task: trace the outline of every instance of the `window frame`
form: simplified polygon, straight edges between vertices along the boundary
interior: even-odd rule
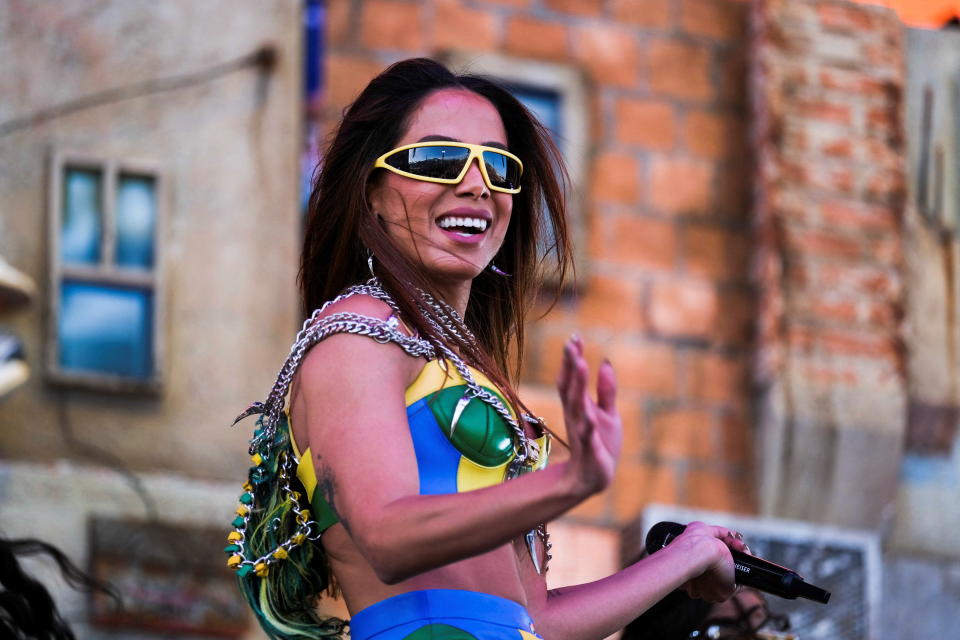
[[[51,385],[123,394],[159,395],[163,390],[165,297],[162,274],[163,242],[165,223],[165,179],[158,163],[142,160],[109,158],[72,150],[54,149],[49,153],[48,178],[48,253],[49,276],[45,378]],[[151,320],[153,324],[151,343],[153,367],[150,376],[143,379],[95,372],[82,372],[66,369],[60,366],[59,334],[61,290],[63,282],[68,279],[86,283],[146,289],[152,291]],[[98,265],[73,265],[64,263],[61,256],[60,238],[63,213],[64,179],[67,169],[97,170],[101,176],[102,231],[100,238],[100,258]],[[117,186],[121,175],[144,176],[153,180],[156,212],[154,231],[153,266],[149,269],[118,267],[115,263],[117,222],[116,215]]]
[[[515,57],[498,53],[465,51],[448,51],[441,55],[442,61],[461,72],[488,76],[507,85],[518,85],[556,93],[562,97],[561,123],[562,133],[557,143],[566,165],[570,180],[567,196],[567,220],[575,271],[578,279],[583,280],[588,273],[587,226],[585,199],[589,161],[589,120],[588,81],[582,70],[574,66]],[[555,276],[546,273],[545,284],[554,287],[561,285]],[[564,289],[572,289],[575,285],[571,277],[564,285]]]

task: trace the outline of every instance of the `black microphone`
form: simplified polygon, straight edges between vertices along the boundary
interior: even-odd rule
[[[735,580],[736,584],[755,588],[764,592],[788,599],[805,598],[825,605],[831,596],[830,592],[805,582],[802,577],[792,570],[754,556],[731,549],[735,567]],[[686,526],[672,522],[659,522],[652,527],[647,535],[645,545],[649,555],[665,547],[685,530]]]

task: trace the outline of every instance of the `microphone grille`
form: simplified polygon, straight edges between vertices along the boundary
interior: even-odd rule
[[[664,547],[673,539],[678,536],[685,530],[685,526],[674,522],[662,521],[652,526],[647,535],[645,541],[645,547],[648,554],[651,554]]]

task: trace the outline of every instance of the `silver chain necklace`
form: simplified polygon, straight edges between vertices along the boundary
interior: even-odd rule
[[[477,399],[491,406],[510,427],[514,435],[514,457],[507,469],[506,478],[511,479],[536,466],[543,452],[535,441],[527,437],[523,426],[496,395],[481,386],[475,379],[468,365],[446,343],[476,345],[477,339],[454,308],[421,290],[418,304],[422,316],[442,340],[431,341],[417,336],[408,336],[399,329],[400,308],[375,277],[365,283],[352,286],[314,311],[304,322],[264,404],[256,401],[235,419],[234,424],[251,414],[263,414],[259,431],[250,442],[250,454],[261,453],[265,458],[273,454],[270,447],[263,444],[273,442],[291,383],[304,357],[311,347],[333,334],[344,333],[367,336],[383,344],[395,342],[409,355],[433,360],[440,357],[453,365],[468,387],[461,404]],[[392,309],[393,315],[386,320],[349,312],[340,312],[319,318],[331,305],[356,295],[366,295],[382,301]],[[526,534],[525,541],[538,574],[546,572],[551,546],[545,527],[542,523]],[[546,562],[541,566],[534,542],[537,537],[541,540],[546,553]],[[522,421],[542,427],[542,421],[526,413],[520,413]]]

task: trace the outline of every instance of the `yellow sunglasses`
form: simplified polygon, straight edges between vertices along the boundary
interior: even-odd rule
[[[466,143],[445,141],[432,141],[415,143],[396,148],[377,158],[373,167],[386,169],[402,176],[417,180],[445,184],[457,184],[463,179],[474,159],[478,158],[480,170],[486,185],[492,191],[513,194],[520,193],[520,179],[524,167],[518,157],[502,149],[486,146]]]

